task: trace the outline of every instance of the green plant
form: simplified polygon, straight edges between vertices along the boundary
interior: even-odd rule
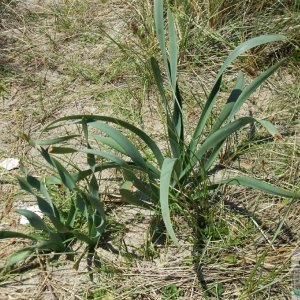
[[[56,120],[47,126],[43,131],[50,131],[62,126],[80,126],[87,145],[83,147],[69,146],[55,146],[69,140],[77,138],[76,134],[57,138],[33,141],[29,137],[25,137],[33,146],[39,149],[41,154],[56,171],[56,175],[46,177],[44,182],[30,175],[19,179],[22,188],[36,196],[39,207],[47,218],[47,223],[33,213],[25,210],[17,211],[29,219],[30,223],[40,234],[28,235],[6,231],[0,232],[0,238],[26,238],[36,241],[35,245],[24,249],[16,253],[9,259],[8,264],[12,264],[31,255],[36,251],[48,252],[53,251],[59,252],[68,251],[73,241],[77,239],[85,242],[90,250],[96,247],[104,231],[106,223],[103,204],[100,199],[96,174],[106,169],[117,169],[122,171],[125,181],[119,189],[123,199],[132,204],[153,210],[159,205],[165,226],[174,243],[178,244],[171,221],[170,209],[184,208],[186,212],[196,206],[202,215],[209,209],[206,202],[211,190],[217,189],[220,185],[237,184],[258,189],[271,194],[297,199],[300,195],[253,178],[241,176],[210,183],[206,175],[216,163],[227,138],[245,126],[255,123],[262,125],[276,140],[281,136],[269,121],[246,117],[234,119],[241,107],[259,86],[283,64],[282,60],[265,71],[245,87],[243,73],[238,74],[236,84],[219,115],[215,120],[210,133],[205,132],[208,122],[213,120],[212,113],[222,82],[222,78],[229,65],[239,56],[248,50],[266,43],[281,41],[286,37],[279,35],[260,36],[244,42],[231,53],[220,68],[214,85],[208,97],[191,139],[186,139],[184,129],[183,101],[177,78],[177,39],[173,14],[168,10],[168,47],[166,46],[163,1],[155,0],[154,11],[156,30],[166,74],[164,79],[157,60],[152,56],[151,62],[154,78],[162,100],[166,121],[168,150],[163,153],[151,137],[140,129],[125,121],[113,117],[92,115],[83,115],[69,116]],[[89,168],[85,170],[78,169],[77,173],[71,174],[54,156],[81,152],[87,156]],[[49,195],[48,188],[53,185],[63,185],[71,204],[67,219],[63,216]],[[87,224],[87,232],[81,232],[76,229],[75,220],[82,220]],[[133,141],[133,136],[143,142],[143,155]],[[130,132],[130,139],[126,136],[125,132]],[[191,221],[198,225],[192,216]],[[46,150],[42,146],[50,146]],[[108,124],[115,124],[114,128]],[[196,187],[196,191],[190,192]],[[97,148],[100,144],[102,149]]]
[[[49,154],[45,149],[41,147],[40,152],[42,156],[52,167],[57,177],[53,176],[49,176],[41,180],[28,174],[24,177],[18,177],[19,184],[22,189],[35,196],[39,208],[47,220],[44,220],[36,213],[26,209],[17,209],[16,212],[26,217],[35,231],[35,234],[25,234],[17,232],[7,231],[0,231],[0,239],[7,238],[22,238],[34,241],[34,245],[22,249],[14,253],[7,261],[6,266],[10,266],[35,254],[55,252],[57,257],[62,253],[69,253],[69,258],[72,259],[72,245],[77,239],[87,244],[86,250],[91,253],[98,244],[106,226],[104,207],[99,196],[99,187],[94,173],[86,179],[86,186],[76,184],[75,180],[60,162]],[[63,194],[64,207],[59,209],[51,195],[53,187],[58,183],[59,188]],[[94,157],[89,155],[88,159],[91,169],[93,169]],[[62,141],[66,139],[74,138],[74,136],[70,136],[65,138],[57,138],[56,141]],[[40,145],[38,141],[33,146]],[[68,208],[67,213],[64,208]],[[48,144],[43,142],[43,145]]]
[[[184,291],[176,286],[175,284],[170,284],[162,288],[162,299],[165,300],[170,300],[175,299],[173,300],[180,298],[178,297],[184,296]]]
[[[280,139],[281,135],[273,125],[267,120],[260,120],[250,117],[235,118],[241,107],[263,82],[283,64],[284,60],[280,61],[266,70],[245,87],[244,76],[241,71],[237,77],[237,81],[224,106],[214,123],[210,132],[206,133],[204,129],[212,118],[212,113],[222,82],[222,78],[229,65],[237,58],[248,50],[267,43],[282,41],[286,39],[283,35],[264,35],[249,40],[236,47],[222,65],[218,73],[213,87],[208,97],[191,139],[188,141],[185,137],[183,116],[182,98],[177,78],[177,58],[178,54],[176,33],[173,13],[169,10],[167,14],[168,22],[168,47],[166,46],[163,1],[156,0],[154,6],[154,13],[156,32],[162,54],[162,59],[166,72],[166,81],[164,79],[157,60],[152,56],[151,63],[154,76],[163,104],[168,136],[167,140],[170,150],[164,155],[155,142],[143,131],[129,123],[112,117],[95,115],[84,115],[68,116],[57,120],[46,126],[45,131],[49,131],[60,126],[65,126],[73,124],[81,125],[89,144],[88,148],[64,147],[51,147],[52,154],[61,154],[67,152],[79,152],[105,159],[106,162],[93,165],[93,169],[82,171],[76,178],[81,180],[95,172],[110,168],[120,169],[123,173],[125,181],[121,187],[120,192],[124,199],[133,204],[148,208],[153,209],[159,204],[166,229],[174,242],[178,244],[171,222],[170,211],[170,201],[178,206],[185,206],[185,202],[196,200],[186,195],[190,186],[198,186],[204,198],[212,190],[216,189],[221,185],[241,185],[257,189],[274,195],[296,199],[300,197],[299,194],[280,188],[258,179],[242,176],[221,180],[210,184],[207,180],[207,175],[209,171],[216,163],[227,138],[246,126],[256,123],[262,126],[276,139]],[[145,143],[146,147],[147,159],[123,132],[127,131]],[[95,141],[105,149],[98,150],[91,146]],[[108,123],[113,123],[121,129],[112,128]],[[96,135],[95,130],[102,132]],[[125,161],[124,156],[130,159]],[[140,192],[139,196],[135,189]]]

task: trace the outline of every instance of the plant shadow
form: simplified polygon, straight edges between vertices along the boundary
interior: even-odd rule
[[[203,260],[203,256],[206,255],[207,245],[207,241],[213,241],[215,237],[214,232],[210,226],[219,226],[210,222],[208,215],[204,215],[198,211],[195,217],[198,221],[192,253],[194,269],[199,285],[204,293],[205,298],[222,299],[222,291],[217,290],[219,283],[212,283],[206,274],[207,270],[207,266]],[[292,242],[297,240],[297,234],[293,232],[288,224],[284,223],[280,225],[281,219],[277,224],[271,224],[267,225],[263,218],[255,212],[229,200],[226,200],[223,193],[219,192],[218,195],[214,195],[213,200],[210,204],[211,207],[222,200],[223,204],[224,205],[240,217],[247,218],[255,222],[258,227],[270,237],[276,236],[276,240],[279,244]],[[269,241],[262,233],[262,237],[269,245],[271,237]],[[279,234],[278,232],[279,226],[281,226]],[[210,207],[206,210],[209,211]]]

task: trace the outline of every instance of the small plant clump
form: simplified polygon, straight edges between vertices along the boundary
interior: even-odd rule
[[[178,80],[178,44],[173,13],[169,9],[167,13],[168,34],[166,39],[163,0],[154,0],[154,13],[156,33],[162,55],[162,60],[165,70],[165,77],[161,70],[159,60],[152,56],[150,60],[154,78],[163,105],[167,135],[165,142],[168,146],[168,150],[162,151],[157,144],[147,133],[128,122],[113,117],[98,115],[74,115],[57,119],[46,127],[43,132],[49,132],[60,127],[77,127],[85,145],[80,147],[65,142],[77,139],[79,134],[34,141],[27,137],[32,146],[37,148],[42,156],[55,171],[55,176],[46,176],[45,182],[27,174],[25,178],[18,178],[21,188],[34,195],[40,209],[47,218],[47,223],[34,213],[23,209],[17,212],[27,218],[37,234],[28,235],[7,231],[0,232],[0,238],[25,238],[35,241],[35,245],[15,253],[8,261],[8,266],[30,256],[36,252],[67,252],[76,240],[84,242],[89,252],[97,246],[106,229],[105,207],[100,194],[96,174],[108,169],[115,169],[121,171],[124,179],[120,189],[121,197],[130,204],[152,210],[159,209],[167,232],[174,243],[179,245],[171,219],[171,213],[177,209],[186,213],[186,219],[196,232],[206,227],[208,222],[214,222],[209,215],[209,195],[223,185],[240,185],[260,190],[267,193],[296,200],[300,198],[300,194],[276,186],[261,180],[244,176],[239,176],[211,182],[207,180],[208,175],[218,163],[220,154],[228,138],[247,126],[255,123],[265,128],[274,139],[280,139],[281,135],[271,122],[265,119],[261,120],[248,116],[237,118],[237,114],[243,105],[256,90],[283,64],[282,60],[270,67],[246,85],[243,73],[239,71],[234,88],[229,94],[224,106],[214,122],[210,132],[206,132],[207,124],[212,120],[212,113],[221,87],[224,74],[231,63],[248,50],[268,43],[284,41],[285,37],[281,35],[265,35],[250,39],[236,47],[224,62],[218,72],[212,89],[208,96],[191,138],[186,138],[182,94]],[[77,173],[71,174],[55,156],[78,153],[86,155],[89,168],[82,170],[78,167]],[[57,185],[62,186],[70,207],[68,214],[62,214],[49,194],[49,189]],[[165,294],[180,295],[180,290],[175,286],[170,286],[165,290]],[[143,144],[142,148],[135,145],[136,137]],[[207,235],[212,234],[208,229]]]
[[[45,180],[41,180],[27,173],[25,177],[18,177],[20,187],[27,192],[35,196],[38,206],[40,210],[47,220],[44,221],[37,213],[26,209],[17,209],[16,212],[26,217],[35,231],[34,235],[8,231],[0,231],[0,238],[23,238],[31,240],[36,243],[32,246],[24,248],[14,253],[7,261],[6,265],[10,266],[31,256],[36,253],[55,253],[54,259],[57,259],[61,254],[66,253],[69,259],[73,259],[73,251],[72,246],[76,240],[83,242],[87,245],[86,252],[92,253],[105,229],[106,221],[104,207],[99,197],[99,187],[95,175],[91,176],[89,181],[86,186],[78,185],[74,179],[58,160],[50,156],[46,150],[41,147],[40,152],[42,156],[53,168],[61,180],[57,182],[56,177],[48,176]],[[53,186],[57,186],[63,194],[64,200],[64,208],[59,208],[56,204],[51,195]],[[23,169],[26,174],[27,170]]]

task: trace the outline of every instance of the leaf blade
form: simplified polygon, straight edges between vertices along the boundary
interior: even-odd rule
[[[162,170],[161,168],[160,187],[160,203],[162,215],[163,220],[167,231],[174,244],[178,246],[179,244],[174,231],[171,220],[170,216],[169,201],[169,189],[170,189],[172,173],[174,169],[177,159],[175,158],[166,158],[163,163]]]
[[[50,139],[38,140],[32,140],[35,146],[41,146],[52,145],[60,143],[67,141],[71,139],[73,139],[80,136],[81,135],[73,134],[75,135],[70,135],[59,137],[54,138]]]
[[[6,267],[10,267],[20,262],[25,260],[25,259],[29,257],[34,253],[35,249],[34,247],[27,247],[13,253],[7,260],[5,264]]]
[[[38,230],[45,231],[47,231],[48,233],[49,229],[48,226],[47,226],[40,216],[33,212],[29,210],[25,209],[16,209],[16,212],[26,217],[29,222],[31,226]]]
[[[45,127],[44,127],[43,131],[48,131],[64,125],[55,125],[64,121],[69,121],[82,123],[82,118],[84,118],[86,123],[97,121],[104,121],[116,124],[130,131],[139,137],[151,150],[155,157],[160,167],[163,161],[163,156],[160,150],[156,144],[145,132],[133,125],[125,121],[115,118],[106,116],[84,115],[75,115],[71,116],[68,116],[60,118],[52,122]]]
[[[225,185],[240,185],[248,187],[257,189],[266,193],[282,197],[300,199],[300,193],[292,192],[287,190],[257,179],[249,177],[243,176],[239,176],[231,178],[222,180],[217,182],[210,186],[210,188],[215,188],[216,186]]]
[[[41,239],[41,238],[36,236],[25,234],[19,232],[7,231],[0,231],[0,239],[11,238],[19,238],[28,239],[36,241]]]

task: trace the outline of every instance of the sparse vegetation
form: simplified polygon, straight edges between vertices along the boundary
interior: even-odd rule
[[[101,2],[76,0],[28,6],[17,1],[2,1],[0,7],[1,15],[2,64],[0,75],[0,96],[2,100],[0,156],[17,155],[26,167],[24,179],[17,171],[1,173],[3,203],[1,221],[2,237],[30,238],[35,244],[7,239],[0,241],[4,246],[3,262],[8,259],[13,241],[20,250],[7,261],[11,267],[2,269],[1,281],[12,287],[11,279],[27,268],[34,268],[33,260],[27,258],[34,255],[46,278],[36,295],[48,292],[59,298],[72,294],[85,299],[198,299],[205,298],[228,299],[280,299],[290,295],[290,254],[297,247],[298,215],[299,180],[297,175],[299,166],[299,85],[296,80],[299,75],[299,37],[296,32],[300,9],[296,1],[266,3],[229,1],[165,1],[170,11],[163,15],[162,1],[156,1],[156,10],[152,15],[152,1]],[[71,290],[59,291],[52,283],[61,265],[70,266],[62,252],[70,254],[76,269],[84,268],[83,256],[88,258],[87,280],[74,270],[72,278],[81,282]],[[22,187],[36,197],[45,220],[22,208],[16,174]],[[38,233],[33,233],[29,227],[22,229],[16,224],[12,207],[25,216]],[[89,278],[101,278],[101,287],[89,285]],[[51,122],[43,131],[43,140],[37,137],[41,127]],[[178,249],[168,239],[165,228],[174,242],[180,244]],[[78,208],[78,197],[83,199],[84,207]],[[257,188],[269,195],[245,187]],[[248,130],[237,131],[248,124]],[[27,274],[35,274],[37,270],[31,269]],[[238,69],[242,70],[233,83]],[[163,19],[168,19],[168,26],[164,25]],[[242,185],[233,188],[230,183]],[[163,33],[168,27],[168,37]],[[70,285],[65,277],[65,287]]]

